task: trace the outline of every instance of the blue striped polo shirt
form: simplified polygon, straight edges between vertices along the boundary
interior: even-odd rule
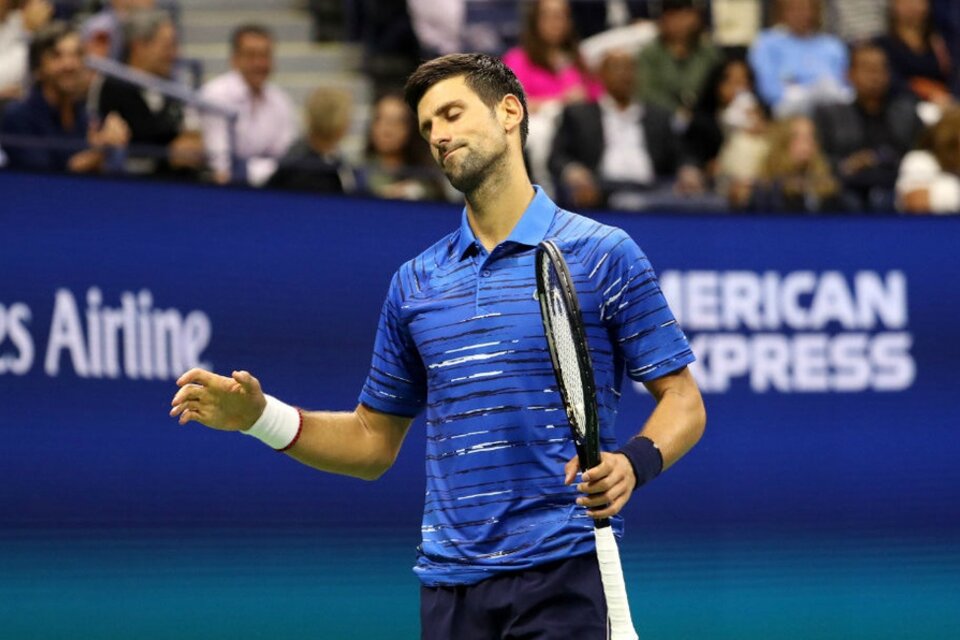
[[[687,365],[694,359],[686,339],[666,303],[647,257],[624,231],[558,208],[538,186],[534,197],[507,240],[488,253],[476,239],[464,211],[460,228],[399,268],[393,278],[381,314],[370,371],[359,401],[379,412],[414,417],[426,408],[426,492],[416,573],[427,586],[472,584],[499,572],[517,570],[593,551],[592,520],[576,502],[576,488],[563,485],[564,463],[576,453],[552,369],[535,293],[534,253],[539,241],[553,238],[567,260],[581,304],[595,374],[603,450],[616,449],[614,428],[623,374],[637,381],[651,380]],[[622,532],[622,519],[614,518],[615,532]],[[643,417],[634,415],[630,420],[639,427]]]

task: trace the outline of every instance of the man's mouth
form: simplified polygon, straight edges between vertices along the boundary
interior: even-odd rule
[[[449,156],[456,151],[463,147],[465,145],[460,145],[446,151],[441,158],[441,163],[444,164]]]

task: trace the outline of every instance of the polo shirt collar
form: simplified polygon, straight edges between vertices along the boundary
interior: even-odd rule
[[[512,243],[530,246],[537,246],[545,237],[558,207],[545,193],[540,186],[534,185],[535,195],[519,220],[504,243]],[[459,238],[457,249],[458,258],[462,260],[471,250],[480,245],[468,221],[466,207],[463,208]]]

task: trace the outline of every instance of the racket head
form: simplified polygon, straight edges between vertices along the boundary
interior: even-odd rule
[[[581,471],[594,467],[600,460],[598,411],[595,384],[584,324],[577,295],[569,269],[557,245],[552,240],[545,240],[538,245],[535,257],[537,292],[546,339],[554,372],[578,455]]]

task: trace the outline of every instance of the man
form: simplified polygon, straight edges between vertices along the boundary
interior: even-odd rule
[[[269,30],[260,25],[248,24],[235,29],[231,38],[231,70],[211,80],[202,87],[201,97],[211,102],[237,111],[234,152],[245,168],[247,182],[257,186],[262,185],[276,169],[276,161],[284,155],[298,134],[296,109],[292,100],[284,91],[269,81],[273,68],[273,38]],[[232,179],[228,124],[223,117],[205,114],[202,121],[204,145],[217,182],[225,183]]]
[[[852,51],[849,79],[856,95],[853,103],[822,106],[815,111],[815,121],[822,146],[843,186],[841,197],[846,209],[853,211],[894,211],[894,185],[901,159],[912,147],[922,128],[913,99],[905,95],[890,95],[890,74],[884,49],[869,43],[856,46]]]
[[[704,37],[704,24],[700,6],[693,0],[664,0],[658,24],[659,37],[641,50],[638,58],[636,87],[639,98],[649,104],[654,104],[675,114],[683,122],[688,122],[709,73],[722,59],[722,52]]]
[[[130,137],[129,129],[123,119],[114,112],[105,113],[102,126],[89,122],[84,105],[88,86],[82,62],[80,35],[62,22],[55,22],[38,30],[29,48],[29,62],[34,84],[27,98],[12,104],[5,110],[0,128],[10,167],[23,169],[85,173],[103,170],[111,151],[126,147]]]
[[[150,10],[154,9],[157,4],[156,0],[110,0],[109,6],[105,6],[98,12],[86,18],[81,28],[82,33],[96,33],[98,40],[98,48],[102,48],[105,56],[117,60],[122,58],[126,46],[124,34],[124,23],[139,11]],[[169,4],[164,1],[160,4]]]
[[[847,50],[843,42],[821,30],[821,0],[776,0],[776,25],[761,32],[750,47],[748,58],[757,78],[757,90],[764,103],[770,106],[778,119],[796,115],[810,115],[816,105],[842,101],[848,98],[849,92],[845,79],[848,67]]]
[[[423,63],[407,82],[406,98],[418,115],[420,130],[449,181],[467,198],[459,229],[398,270],[393,279],[380,320],[371,369],[355,411],[338,413],[301,412],[263,394],[259,382],[247,372],[234,372],[230,378],[195,369],[181,376],[170,415],[225,430],[245,430],[302,462],[322,470],[374,480],[391,467],[413,417],[427,407],[427,492],[417,573],[421,580],[422,638],[459,640],[524,637],[563,638],[606,638],[606,614],[589,517],[617,516],[635,488],[678,460],[700,437],[706,420],[699,392],[685,365],[694,359],[660,292],[648,260],[625,233],[557,208],[528,178],[521,153],[528,125],[525,98],[518,80],[500,60],[479,54],[454,54]],[[658,404],[640,434],[617,453],[603,452],[601,463],[583,475],[574,492],[577,459],[565,425],[555,424],[563,414],[535,298],[534,249],[546,237],[559,243],[583,288],[580,292],[597,380],[603,441],[611,443],[617,391],[623,372],[647,385]]]
[[[267,183],[267,187],[326,193],[355,193],[358,189],[358,176],[356,170],[345,160],[341,148],[342,141],[349,129],[352,106],[351,96],[347,91],[323,87],[314,90],[307,99],[306,110],[307,132],[305,139],[296,143],[280,161],[278,167]]]
[[[600,77],[604,87],[604,94],[597,102],[569,105],[562,113],[548,165],[559,193],[561,204],[581,208],[608,207],[622,209],[643,207],[644,195],[671,181],[678,172],[677,190],[684,193],[696,193],[702,185],[699,171],[693,164],[683,162],[679,138],[672,130],[670,112],[654,104],[640,103],[635,100],[635,64],[633,56],[622,50],[614,50],[605,55],[601,64]]]
[[[205,162],[201,135],[196,125],[187,121],[187,115],[181,103],[151,89],[146,89],[111,78],[102,81],[94,101],[95,107],[101,115],[116,110],[130,126],[132,145],[139,145],[139,150],[128,157],[126,168],[131,173],[146,175],[152,174],[189,178],[195,177]],[[178,51],[175,27],[169,15],[162,11],[142,10],[132,14],[126,23],[125,34],[128,47],[126,63],[133,68],[165,80],[172,79]]]

